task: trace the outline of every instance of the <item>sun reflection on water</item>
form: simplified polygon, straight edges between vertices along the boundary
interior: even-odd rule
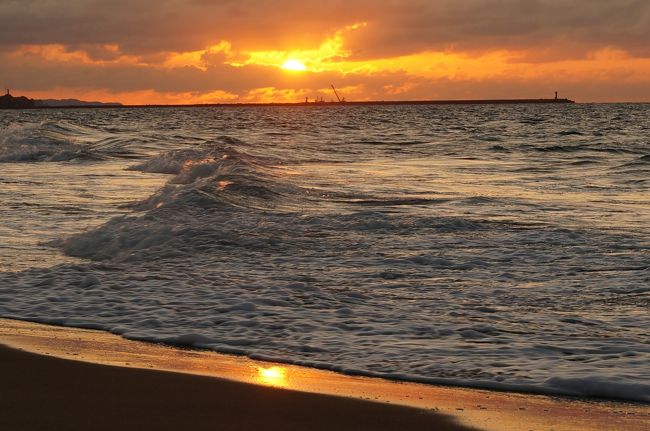
[[[277,366],[273,366],[268,368],[260,367],[257,368],[257,374],[256,381],[261,384],[272,386],[281,387],[287,386],[287,369],[283,367]]]
[[[226,180],[222,180],[218,182],[218,189],[220,190],[224,190],[229,186],[233,184],[234,184],[234,182]]]

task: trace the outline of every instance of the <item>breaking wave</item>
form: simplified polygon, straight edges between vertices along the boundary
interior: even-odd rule
[[[12,125],[0,131],[0,163],[20,162],[24,163],[35,162],[58,162],[76,160],[101,160],[113,157],[137,157],[127,148],[130,141],[107,133],[102,133],[98,130],[77,125],[64,121],[45,121],[40,123]]]
[[[620,230],[592,222],[605,218],[621,222],[621,213],[596,208],[596,199],[580,208],[563,189],[589,194],[591,183],[610,185],[609,180],[646,178],[604,168],[632,161],[647,166],[647,150],[638,143],[595,142],[588,132],[573,133],[573,124],[537,134],[560,120],[545,121],[545,112],[528,114],[528,135],[521,136],[521,121],[507,134],[487,127],[473,115],[445,118],[433,135],[431,120],[442,112],[433,111],[413,125],[414,135],[390,135],[404,124],[374,130],[366,122],[372,112],[349,119],[347,110],[332,120],[338,111],[221,111],[205,110],[137,111],[142,117],[114,125],[117,129],[137,130],[174,120],[174,129],[155,126],[156,140],[146,150],[165,151],[134,163],[121,181],[111,176],[107,183],[113,192],[124,194],[122,185],[155,176],[157,183],[111,218],[105,217],[89,229],[53,242],[73,259],[52,267],[0,274],[0,316],[107,330],[128,338],[189,346],[358,374],[431,383],[649,401],[647,328],[648,292],[639,283],[650,278],[646,226],[629,225]],[[68,124],[47,122],[3,130],[0,152],[3,161],[93,160],[134,155],[126,136]],[[486,142],[462,145],[468,130]],[[241,133],[247,140],[216,136],[222,133]],[[460,131],[445,139],[438,135],[456,126]],[[570,180],[554,173],[558,168],[569,169]],[[77,164],[62,164],[61,170],[79,171]],[[621,197],[609,186],[606,197]],[[109,123],[101,110],[99,124]],[[403,143],[408,152],[396,152]]]

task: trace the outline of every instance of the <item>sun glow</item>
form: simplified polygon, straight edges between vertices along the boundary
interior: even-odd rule
[[[286,386],[286,368],[277,366],[272,366],[274,367],[264,368],[260,367],[257,369],[258,375],[256,380],[262,384],[273,386]]]
[[[288,59],[281,65],[282,69],[292,71],[305,71],[308,69],[307,68],[304,63],[298,60],[294,59]]]

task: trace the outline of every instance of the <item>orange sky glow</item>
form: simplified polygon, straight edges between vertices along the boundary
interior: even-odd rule
[[[0,83],[32,98],[71,98],[139,104],[159,104],[245,102],[295,102],[318,98],[333,99],[330,84],[336,85],[347,100],[402,100],[531,97],[551,97],[557,89],[560,95],[582,101],[650,101],[650,51],[643,40],[650,35],[650,3],[636,0],[581,1],[537,0],[395,1],[362,1],[334,2],[329,11],[310,1],[297,2],[270,2],[187,0],[163,0],[148,17],[135,15],[154,7],[154,2],[141,1],[125,2],[123,12],[116,8],[96,22],[102,11],[94,0],[95,9],[72,5],[48,12],[45,0],[37,0],[0,5],[0,60]],[[67,22],[69,31],[47,33],[48,24],[54,28],[60,20]],[[46,29],[28,34],[32,20]],[[15,21],[23,19],[24,30],[15,30]],[[212,27],[209,20],[210,12],[215,17]]]

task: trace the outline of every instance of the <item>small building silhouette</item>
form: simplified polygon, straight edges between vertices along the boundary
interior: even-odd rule
[[[23,96],[17,97],[13,97],[10,93],[10,89],[6,89],[6,94],[0,97],[0,109],[15,109],[34,108],[35,104],[34,100]]]

